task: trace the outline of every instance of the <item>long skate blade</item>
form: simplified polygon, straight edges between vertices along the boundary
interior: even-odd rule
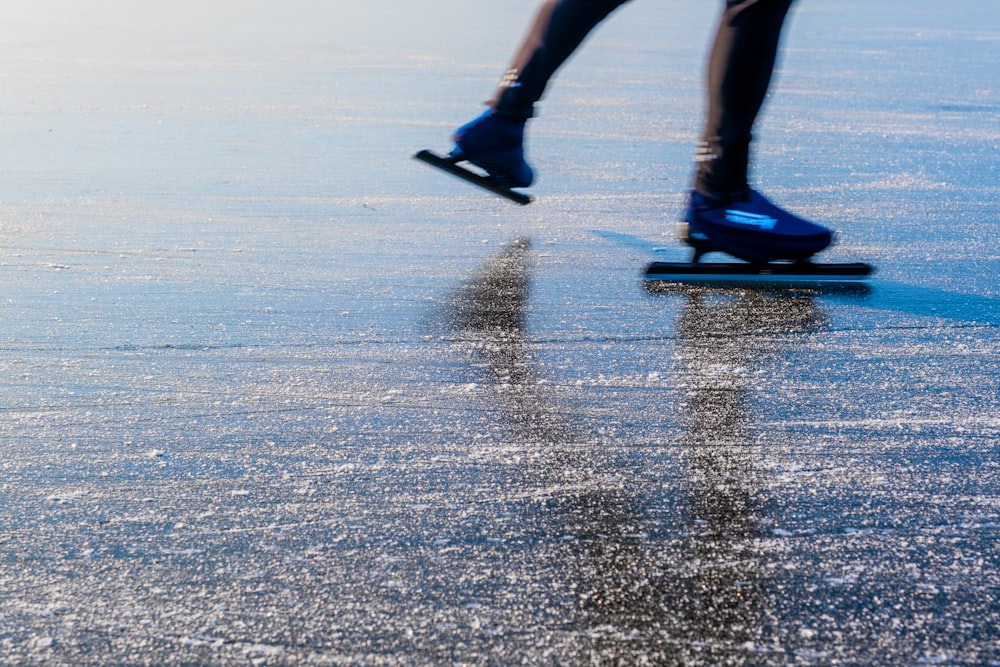
[[[444,171],[507,199],[522,205],[530,204],[534,199],[530,196],[498,184],[492,179],[477,173],[459,165],[455,160],[437,154],[429,150],[421,150],[415,154],[414,158]]]
[[[874,267],[864,263],[842,263],[818,264],[803,262],[774,263],[763,265],[757,265],[741,262],[724,263],[708,262],[703,263],[653,262],[645,266],[644,280],[683,285],[694,285],[724,287],[755,286],[766,287],[804,288],[853,284],[865,281],[874,273]]]

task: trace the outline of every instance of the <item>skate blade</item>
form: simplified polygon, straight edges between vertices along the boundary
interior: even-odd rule
[[[440,155],[429,150],[422,150],[414,154],[414,158],[462,179],[468,182],[521,205],[526,205],[534,201],[532,197],[523,193],[497,183],[494,179],[480,174],[460,165],[458,160]]]
[[[793,289],[828,288],[863,284],[874,272],[874,267],[864,263],[837,263],[821,264],[806,262],[777,262],[761,265],[738,262],[656,262],[646,265],[643,276],[646,281],[664,285],[722,287],[769,287]]]

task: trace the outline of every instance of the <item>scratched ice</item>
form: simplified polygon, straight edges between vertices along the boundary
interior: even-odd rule
[[[774,88],[757,133],[754,180],[777,201],[838,229],[830,261],[869,261],[880,269],[869,290],[848,293],[660,291],[638,280],[645,261],[687,256],[672,236],[700,126],[702,60],[717,7],[710,3],[629,3],[560,74],[530,127],[529,154],[540,175],[531,207],[513,207],[409,159],[418,148],[446,149],[450,130],[478,112],[535,2],[471,2],[118,3],[39,0],[0,8],[0,59],[4,84],[0,155],[0,663],[25,664],[980,664],[1000,664],[998,598],[1000,305],[997,3],[907,3],[907,11],[851,0],[797,5]]]

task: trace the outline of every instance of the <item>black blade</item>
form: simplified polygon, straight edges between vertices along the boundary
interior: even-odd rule
[[[865,281],[873,272],[873,266],[862,263],[817,264],[806,262],[773,263],[764,265],[756,265],[742,262],[726,263],[707,262],[702,263],[651,262],[644,270],[645,280],[671,282],[687,284],[718,285],[765,284],[794,286]]]
[[[457,164],[455,160],[440,155],[428,150],[421,150],[415,154],[414,158],[433,166],[496,194],[522,205],[527,205],[533,201],[532,197],[499,184],[494,179],[477,173]]]

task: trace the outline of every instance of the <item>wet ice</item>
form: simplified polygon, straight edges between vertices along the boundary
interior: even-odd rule
[[[187,5],[163,10],[53,1],[7,9],[0,45],[7,67],[0,207],[0,370],[3,376],[0,472],[0,652],[12,663],[259,664],[557,662],[760,664],[863,662],[988,664],[997,661],[997,317],[995,75],[995,6],[975,2],[958,11],[924,2],[888,17],[876,6],[799,6],[759,140],[757,178],[786,203],[839,229],[835,259],[872,261],[881,269],[870,291],[850,294],[662,293],[643,288],[637,276],[645,260],[687,256],[671,237],[698,127],[701,59],[714,8],[635,2],[605,27],[560,79],[533,125],[530,151],[542,174],[536,204],[517,212],[409,161],[414,149],[443,141],[489,88],[511,42],[483,35],[518,35],[531,4],[326,3],[203,7],[206,22],[191,27]]]

